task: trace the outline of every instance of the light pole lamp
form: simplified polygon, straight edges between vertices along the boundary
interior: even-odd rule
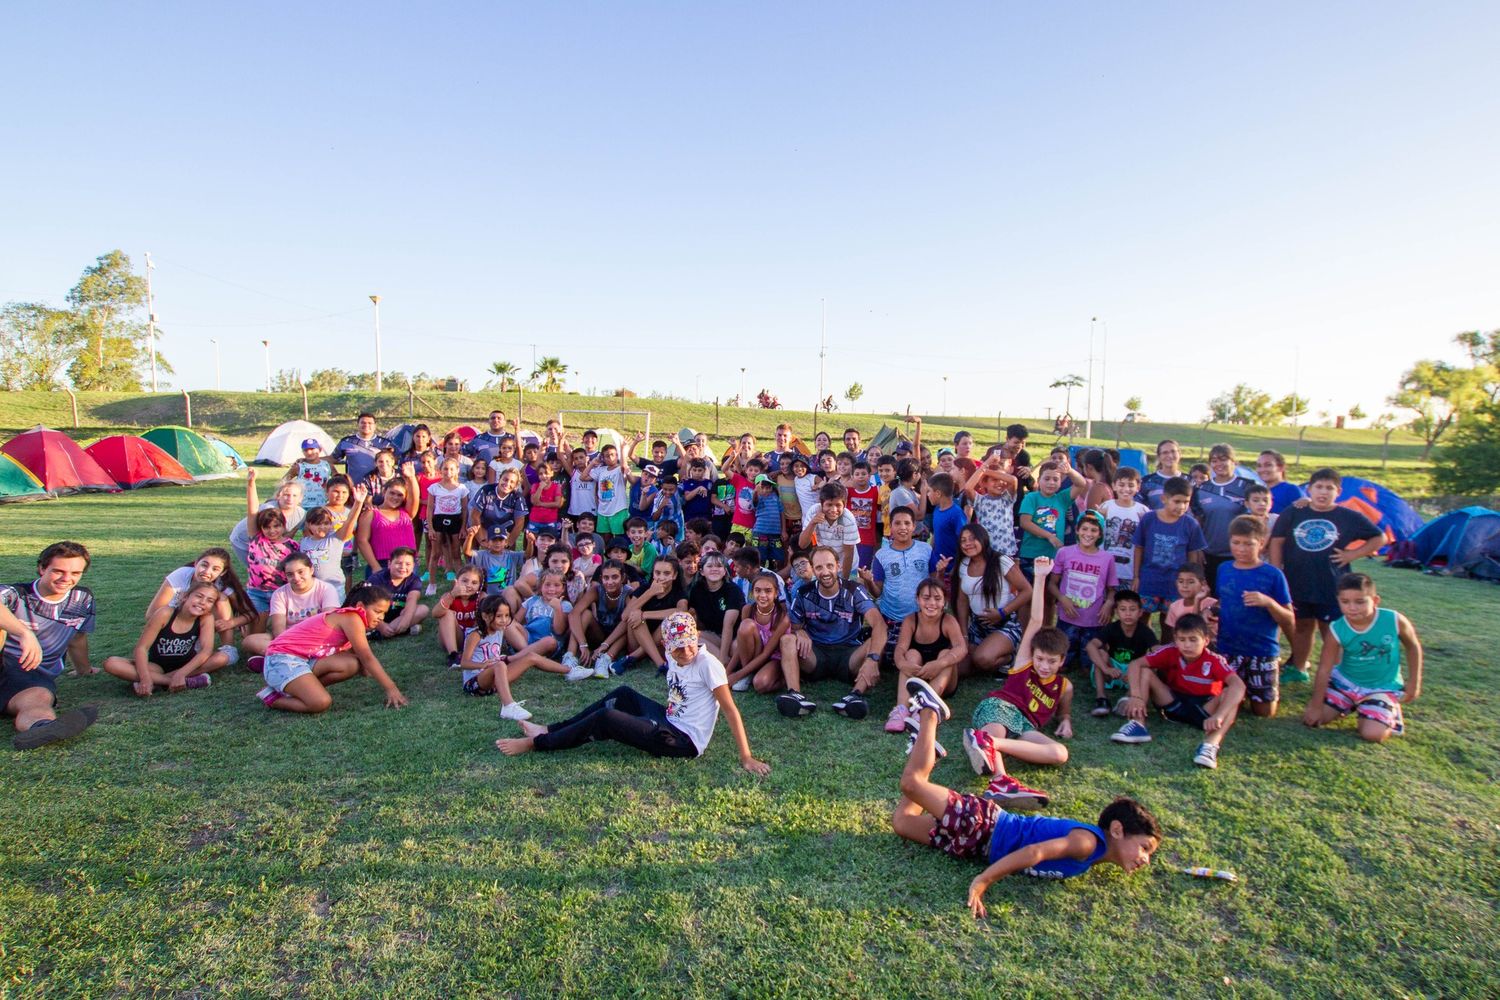
[[[222,390],[220,356],[220,351],[218,339],[210,338],[210,342],[213,346],[214,350],[215,371],[216,383],[216,390]]]
[[[269,394],[272,390],[271,365],[269,358],[269,340],[262,340],[264,353],[266,386],[266,392]]]
[[[376,391],[380,392],[383,388],[383,380],[381,350],[381,341],[379,311],[380,296],[373,294],[369,296],[374,306],[375,343],[376,385]]]

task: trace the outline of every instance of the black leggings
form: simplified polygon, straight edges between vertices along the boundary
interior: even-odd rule
[[[667,720],[664,706],[640,694],[628,686],[621,686],[569,719],[549,727],[549,731],[533,739],[535,750],[552,751],[573,748],[592,741],[615,740],[659,757],[696,757],[698,752],[691,739]]]

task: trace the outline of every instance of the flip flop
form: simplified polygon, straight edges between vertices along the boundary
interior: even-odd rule
[[[81,734],[96,721],[98,714],[98,705],[86,705],[80,708],[63,713],[48,725],[34,727],[16,734],[13,739],[13,747],[18,750],[29,750],[71,738]]]

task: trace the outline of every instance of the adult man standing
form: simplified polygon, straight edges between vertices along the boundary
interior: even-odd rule
[[[790,630],[781,638],[782,670],[787,691],[777,698],[777,710],[787,717],[805,716],[815,710],[817,705],[799,691],[804,673],[812,681],[826,679],[853,680],[853,689],[833,705],[834,712],[851,719],[863,719],[868,713],[866,694],[879,681],[879,661],[886,644],[887,625],[878,608],[862,586],[841,576],[839,558],[831,548],[819,545],[811,550],[811,562],[816,584],[796,588],[789,605]],[[870,631],[869,639],[860,639],[866,625]]]
[[[490,411],[487,430],[476,435],[463,449],[465,455],[473,459],[483,459],[488,462],[493,460],[498,453],[501,440],[512,435],[506,431],[505,416],[503,411],[497,409]]]
[[[1157,470],[1143,478],[1138,499],[1154,511],[1161,509],[1163,504],[1162,491],[1166,481],[1182,475],[1179,464],[1180,458],[1180,448],[1178,442],[1172,439],[1166,439],[1159,442],[1156,450]]]
[[[775,430],[775,450],[769,457],[773,467],[779,467],[780,456],[786,454],[793,458],[803,455],[792,446],[793,434],[792,424],[783,422],[778,425]]]
[[[97,719],[97,706],[84,706],[58,716],[55,711],[57,678],[62,674],[65,655],[80,675],[96,672],[89,661],[88,636],[95,628],[95,610],[92,592],[77,585],[91,561],[86,548],[80,543],[64,541],[49,545],[38,557],[38,576],[35,580],[0,586],[0,630],[5,636],[0,652],[0,703],[18,731],[12,741],[16,749],[31,749],[77,736]]]
[[[846,428],[843,434],[843,441],[846,451],[857,458],[863,458],[862,451],[862,444],[860,432],[854,428]]]
[[[357,484],[362,483],[375,468],[375,456],[384,449],[394,449],[394,444],[389,440],[376,434],[376,423],[374,415],[363,411],[356,420],[357,433],[346,436],[339,441],[329,457],[332,462],[342,462],[351,481]]]

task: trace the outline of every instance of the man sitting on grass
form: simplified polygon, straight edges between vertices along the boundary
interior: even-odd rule
[[[1163,838],[1158,821],[1136,801],[1121,797],[1102,810],[1097,825],[1053,817],[1016,815],[1005,811],[998,804],[933,783],[929,778],[937,760],[935,749],[937,726],[951,716],[949,707],[925,681],[911,677],[906,686],[919,721],[917,740],[900,780],[901,797],[892,816],[892,829],[900,836],[960,858],[984,858],[990,863],[969,886],[967,905],[976,918],[984,918],[983,894],[995,881],[1018,872],[1049,879],[1079,876],[1098,863],[1116,864],[1129,873],[1146,866]]]
[[[95,628],[95,608],[92,592],[77,584],[91,562],[87,549],[79,542],[63,541],[48,546],[38,557],[38,579],[0,586],[0,631],[4,642],[0,652],[0,706],[13,718],[16,734],[12,742],[17,750],[31,749],[77,736],[97,719],[97,706],[91,705],[56,715],[56,680],[62,674],[65,653],[79,675],[95,672],[88,658],[88,636]]]

